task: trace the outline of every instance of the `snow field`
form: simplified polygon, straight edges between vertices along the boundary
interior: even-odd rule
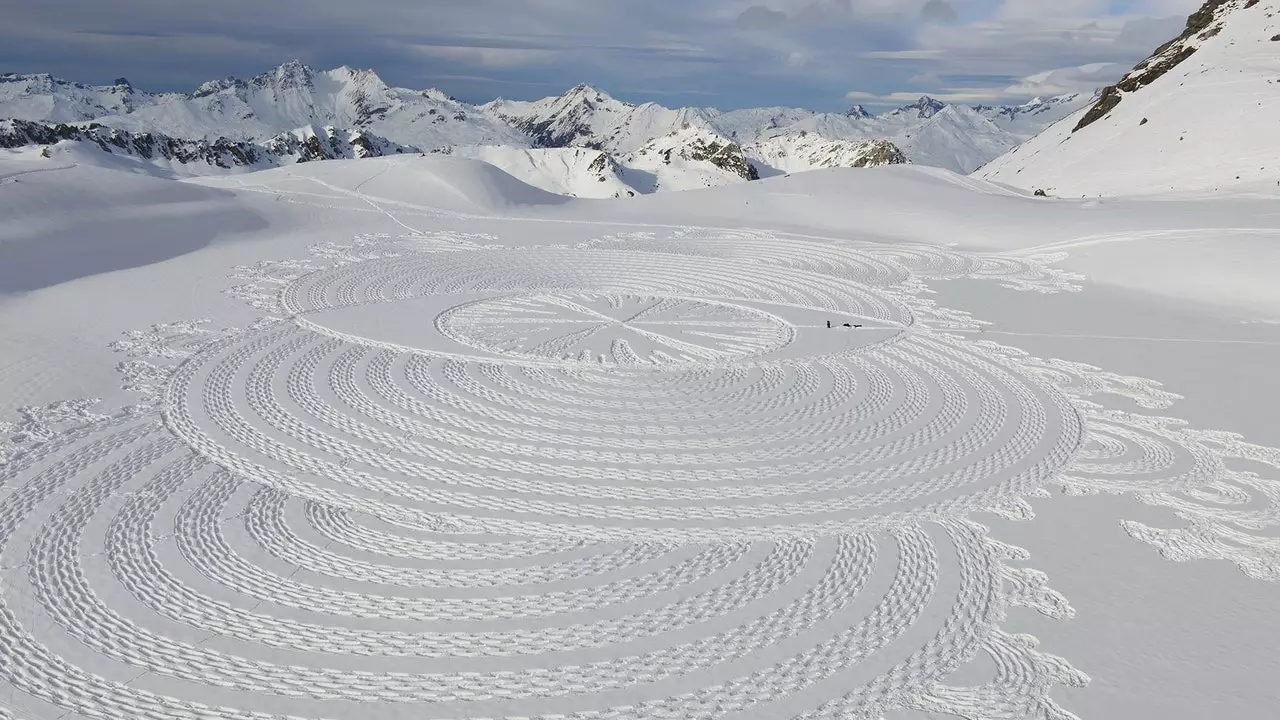
[[[1025,607],[1065,620],[1073,610],[1019,550],[990,538],[973,513],[1028,517],[1027,500],[1062,482],[1078,491],[1161,494],[1190,517],[1230,519],[1241,510],[1195,501],[1200,488],[1221,482],[1270,487],[1227,468],[1228,458],[1280,459],[1223,435],[1193,433],[1161,418],[1109,411],[1093,400],[1118,395],[1154,410],[1176,398],[1152,383],[1077,364],[1037,359],[981,339],[981,322],[928,300],[922,281],[970,278],[1043,293],[1073,290],[1071,277],[1036,260],[917,246],[803,239],[770,232],[678,228],[601,237],[578,245],[489,246],[482,237],[430,231],[317,246],[309,257],[237,267],[232,292],[262,316],[248,331],[180,321],[133,333],[115,346],[138,405],[108,417],[79,402],[30,409],[11,429],[0,502],[2,698],[24,718],[145,716],[158,718],[365,717],[876,717],[894,710],[1002,716],[1061,715],[1049,689],[1088,677],[1001,625],[1010,608]],[[1189,534],[1132,524],[1131,533],[1168,551],[1230,558],[1259,577],[1269,577],[1249,552],[1229,551],[1212,530]],[[980,657],[981,683],[955,679]]]

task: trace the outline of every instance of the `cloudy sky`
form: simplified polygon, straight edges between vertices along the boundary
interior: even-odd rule
[[[791,105],[834,111],[856,101],[874,107],[902,104],[924,94],[959,102],[1005,102],[1096,87],[1111,81],[1180,29],[1201,0],[359,0],[110,0],[42,0],[9,7],[0,26],[0,71],[43,72],[94,84],[123,76],[146,89],[187,90],[210,78],[254,75],[293,57],[319,68],[347,65],[374,69],[390,84],[418,88],[436,86],[473,103],[499,97],[529,99],[558,93],[581,81],[595,84],[626,100],[723,107]]]

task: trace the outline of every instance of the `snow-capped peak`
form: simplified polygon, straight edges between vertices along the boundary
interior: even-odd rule
[[[846,116],[857,118],[868,118],[872,117],[872,114],[866,110],[864,106],[860,104],[853,104],[845,113]]]
[[[310,67],[295,59],[291,59],[270,71],[259,75],[250,80],[251,84],[258,87],[274,86],[283,90],[311,88],[313,83],[315,73]]]
[[[947,107],[947,104],[933,98],[927,95],[923,95],[916,102],[898,109],[894,113],[909,113],[915,111],[917,118],[926,119],[930,118]]]
[[[587,100],[601,103],[616,100],[606,92],[590,84],[583,83],[575,86],[564,93],[561,97],[566,98]]]

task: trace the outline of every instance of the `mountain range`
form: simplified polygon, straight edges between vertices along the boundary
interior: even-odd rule
[[[206,82],[191,92],[146,92],[122,78],[107,86],[90,86],[41,74],[0,74],[0,148],[78,142],[139,161],[153,171],[180,176],[244,171],[324,159],[371,157],[399,153],[446,153],[488,161],[545,190],[584,197],[610,197],[729,184],[780,174],[829,167],[863,167],[910,162],[969,173],[1097,98],[1079,93],[1008,106],[955,106],[930,98],[875,116],[857,104],[842,114],[776,107],[722,111],[712,108],[669,108],[653,103],[631,104],[589,85],[580,85],[558,96],[530,102],[499,99],[479,106],[462,102],[437,89],[415,90],[391,87],[371,71],[342,67],[319,72],[295,60],[249,79],[228,78]]]

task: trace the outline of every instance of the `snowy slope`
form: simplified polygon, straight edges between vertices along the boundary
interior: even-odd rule
[[[1163,47],[1113,87],[1107,89],[1093,107],[1078,112],[981,170],[980,177],[1029,190],[1040,189],[1060,196],[1145,195],[1174,192],[1275,192],[1280,175],[1280,46],[1280,0],[1212,0],[1190,18],[1186,32]]]
[[[225,191],[120,171],[128,162],[103,153],[80,150],[43,159],[38,153],[0,150],[0,294],[27,291],[96,274],[157,263],[199,249],[216,240],[263,228],[263,222]],[[138,225],[147,224],[150,232],[139,235]]]
[[[1044,201],[922,166],[825,170],[694,192],[586,202],[539,191],[478,160],[433,154],[309,163],[243,176],[170,182],[0,151],[0,621],[0,716],[36,720],[82,717],[181,720],[487,718],[1070,718],[1187,720],[1272,718],[1280,660],[1280,567],[1274,562],[1280,499],[1280,438],[1272,391],[1280,346],[1279,288],[1270,275],[1280,258],[1273,200]]]
[[[134,90],[124,78],[111,86],[88,86],[53,77],[47,74],[28,74],[0,73],[0,118],[56,123],[86,121],[102,117],[127,113],[135,108],[135,100],[141,97],[146,103],[147,95]]]
[[[624,181],[626,170],[618,165],[611,156],[602,151],[585,148],[515,148],[507,146],[458,146],[439,153],[458,157],[479,160],[494,166],[528,184],[546,191],[566,196],[588,198],[610,198],[634,196],[637,192]]]
[[[948,169],[963,174],[976,170],[991,159],[1002,155],[1017,144],[1018,138],[997,126],[974,110],[963,106],[947,105],[921,125],[894,135],[893,140],[912,161],[919,164]]]

